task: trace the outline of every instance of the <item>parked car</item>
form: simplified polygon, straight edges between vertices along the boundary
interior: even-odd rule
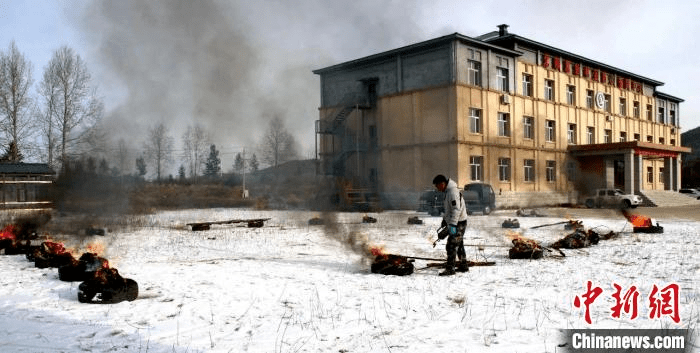
[[[699,200],[700,200],[700,190],[693,188],[683,188],[679,190],[679,193],[685,194],[691,197],[693,197]]]
[[[495,203],[495,193],[490,184],[482,183],[471,183],[464,186],[463,195],[467,209],[467,213],[471,214],[474,212],[480,212],[487,216],[489,214],[496,208]]]
[[[444,213],[444,205],[443,205],[445,194],[436,190],[425,190],[421,195],[419,199],[419,203],[418,212],[428,212],[432,216],[438,216]]]
[[[625,194],[622,190],[616,189],[598,189],[593,196],[586,198],[585,205],[590,208],[597,207],[608,207],[631,208],[635,208],[641,204],[643,200],[640,196],[631,194]]]

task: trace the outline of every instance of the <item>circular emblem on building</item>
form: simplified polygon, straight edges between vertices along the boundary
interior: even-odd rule
[[[598,91],[595,97],[596,104],[598,108],[604,108],[605,101],[605,97],[603,93],[603,92]]]

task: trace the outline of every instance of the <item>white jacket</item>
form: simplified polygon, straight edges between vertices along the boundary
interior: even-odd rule
[[[444,207],[444,213],[443,218],[448,225],[457,225],[458,222],[467,220],[466,206],[461,193],[456,183],[453,180],[449,179],[445,190]]]

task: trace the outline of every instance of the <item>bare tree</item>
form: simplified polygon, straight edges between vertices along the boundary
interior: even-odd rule
[[[87,70],[85,62],[70,48],[65,46],[55,51],[45,70],[40,92],[43,97],[45,106],[41,113],[44,136],[52,159],[54,152],[51,148],[57,148],[60,160],[65,162],[70,154],[76,152],[87,143],[95,139],[94,128],[101,118],[103,113],[103,104],[96,94],[96,90],[90,87],[91,76]],[[52,145],[52,141],[56,141],[57,145]]]
[[[161,177],[164,171],[172,161],[172,155],[174,142],[172,137],[169,135],[169,131],[165,124],[161,122],[149,130],[148,140],[145,142],[144,147],[146,159],[151,163],[155,170],[157,181],[161,181]]]
[[[265,134],[261,146],[262,160],[271,166],[275,167],[280,164],[297,158],[297,153],[296,142],[293,136],[288,131],[283,120],[279,116],[275,116],[270,122],[268,129]]]
[[[0,52],[0,114],[3,118],[0,122],[0,129],[9,143],[14,143],[14,148],[8,157],[8,161],[19,162],[20,150],[30,143],[35,118],[32,115],[33,100],[30,94],[30,88],[33,82],[32,75],[32,65],[18,49],[14,41],[11,41],[7,52]]]
[[[184,159],[189,167],[190,177],[196,182],[199,173],[207,158],[207,148],[210,144],[208,135],[204,129],[200,124],[196,124],[193,126],[189,126],[183,135]]]

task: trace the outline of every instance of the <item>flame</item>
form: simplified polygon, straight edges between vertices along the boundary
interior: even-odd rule
[[[96,242],[92,242],[94,243],[89,243],[86,247],[87,252],[93,253],[98,255],[98,256],[104,253],[105,249],[104,245],[100,243]]]
[[[627,218],[634,227],[648,227],[652,226],[651,218],[645,216],[637,215],[629,215]]]
[[[15,230],[15,226],[11,224],[6,226],[0,231],[0,239],[9,239],[13,240],[16,239]]]
[[[374,256],[384,255],[385,253],[384,245],[370,245],[369,248],[369,252]]]

